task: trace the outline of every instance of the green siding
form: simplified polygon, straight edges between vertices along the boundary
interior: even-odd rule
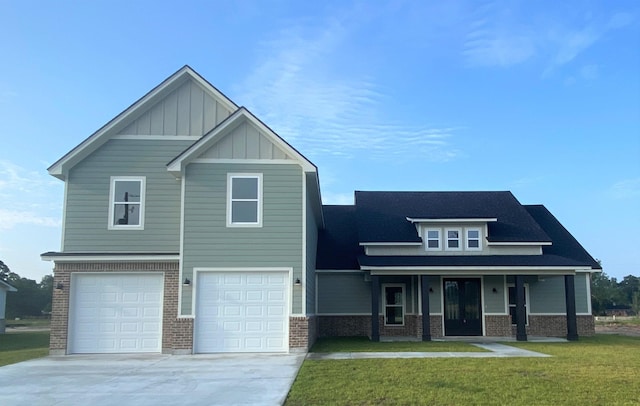
[[[544,276],[544,281],[540,281],[529,284],[530,300],[530,313],[549,313],[566,314],[566,309],[564,283],[564,276]]]
[[[589,274],[576,274],[574,280],[576,303],[576,311],[578,314],[583,313],[589,313],[589,302],[591,298],[589,297],[587,287],[590,282]]]
[[[364,281],[365,273],[358,271],[355,273],[318,273],[317,289],[318,299],[318,307],[317,312],[321,314],[371,314],[371,283]]]
[[[429,287],[433,289],[433,292],[429,292],[429,306],[430,314],[438,313],[442,313],[441,303],[442,299],[442,288],[441,281],[440,277],[432,276],[429,279]]]
[[[67,182],[67,194],[64,230],[64,252],[82,251],[86,252],[121,251],[179,252],[180,183],[166,171],[166,164],[193,142],[183,141],[110,140],[70,170]],[[146,176],[146,193],[144,230],[108,230],[109,192],[111,176]]]
[[[302,278],[302,170],[298,165],[278,164],[208,164],[189,164],[186,169],[184,224],[183,276],[193,279],[193,269],[197,267],[282,267],[293,268],[293,279]],[[227,173],[263,173],[263,226],[258,228],[226,228],[227,180]],[[183,288],[182,305],[182,314],[187,315],[192,313],[192,290]],[[292,301],[292,313],[302,312],[302,289],[294,286]]]
[[[500,313],[504,314],[506,310],[505,295],[505,280],[504,276],[484,276],[484,313]],[[492,292],[495,287],[497,293]]]

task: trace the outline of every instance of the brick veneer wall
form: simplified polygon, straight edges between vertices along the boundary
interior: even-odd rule
[[[164,272],[164,279],[162,352],[171,352],[174,345],[174,329],[178,327],[177,316],[177,311],[179,280],[178,261],[156,261],[152,262],[59,262],[54,265],[54,287],[61,283],[64,289],[53,289],[50,342],[50,354],[55,355],[66,354],[67,350],[69,313],[69,295],[71,288],[71,273],[95,273],[99,272],[112,273],[141,272]]]
[[[307,352],[315,342],[317,338],[317,317],[313,316],[303,316],[299,317],[289,317],[289,350],[295,352],[300,351]]]
[[[485,323],[485,330],[486,336],[501,337],[509,337],[515,334],[514,330],[512,331],[511,319],[510,315],[490,315],[484,317]]]
[[[526,329],[528,335],[537,336],[560,337],[567,337],[567,331],[566,316],[559,315],[557,316],[543,316],[529,315],[529,324]],[[595,333],[595,324],[593,316],[589,315],[577,316],[577,328],[579,336],[593,336]],[[512,326],[513,335],[515,335],[515,326]]]
[[[354,316],[318,316],[318,337],[365,336],[369,337],[371,334],[371,316],[365,315]],[[381,336],[412,337],[422,337],[422,316],[410,315],[406,315],[404,326],[384,326],[384,320],[382,315],[379,320]],[[442,329],[442,316],[434,315],[430,315],[430,325],[432,338],[439,338],[443,336]]]

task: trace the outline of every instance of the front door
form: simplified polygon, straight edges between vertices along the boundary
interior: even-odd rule
[[[458,278],[454,279],[444,279],[444,290],[445,336],[478,336],[482,335],[481,309],[481,288],[480,279]]]

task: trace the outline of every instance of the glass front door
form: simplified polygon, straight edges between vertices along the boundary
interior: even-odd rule
[[[444,279],[443,284],[444,289],[445,333],[446,336],[475,336],[482,335],[482,323],[480,279],[458,279]]]

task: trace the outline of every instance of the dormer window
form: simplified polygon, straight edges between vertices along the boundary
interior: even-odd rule
[[[438,250],[438,251],[442,249],[441,238],[441,229],[427,228],[425,231],[426,250],[430,250],[433,251]]]
[[[481,233],[480,229],[472,228],[466,228],[466,245],[465,250],[482,250],[480,239]]]
[[[462,250],[461,239],[461,233],[462,235],[461,229],[457,228],[451,228],[449,229],[445,229],[446,237],[446,250],[457,251]]]

